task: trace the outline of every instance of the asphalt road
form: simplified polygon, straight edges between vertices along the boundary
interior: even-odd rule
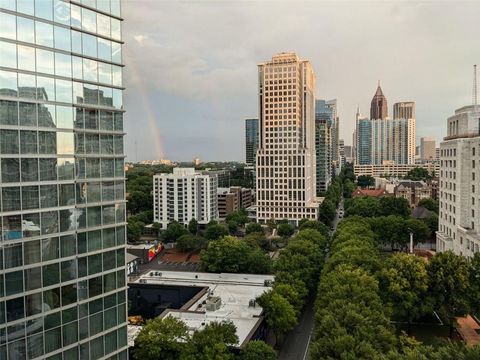
[[[278,354],[278,360],[302,360],[306,359],[310,339],[314,324],[314,312],[313,305],[314,301],[312,298],[307,304],[297,326],[288,334]]]

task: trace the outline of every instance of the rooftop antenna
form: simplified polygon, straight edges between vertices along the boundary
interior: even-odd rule
[[[473,102],[474,111],[477,111],[478,102],[477,101],[477,66],[478,65],[474,64],[473,81],[472,104]]]

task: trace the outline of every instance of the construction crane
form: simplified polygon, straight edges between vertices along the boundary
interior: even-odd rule
[[[474,108],[474,110],[476,113],[478,109],[477,96],[477,66],[478,65],[474,64],[473,79],[473,83],[472,100],[472,104]]]

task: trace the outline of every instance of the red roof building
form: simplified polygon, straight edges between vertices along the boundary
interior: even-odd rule
[[[357,197],[370,196],[378,198],[389,196],[392,196],[392,194],[388,192],[384,189],[365,189],[357,188],[352,194],[352,198]]]

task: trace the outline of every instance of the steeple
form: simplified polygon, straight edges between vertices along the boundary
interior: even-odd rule
[[[377,89],[371,103],[370,118],[371,119],[385,119],[388,115],[388,111],[387,100],[383,93],[383,92],[380,86],[380,79],[378,82]]]

